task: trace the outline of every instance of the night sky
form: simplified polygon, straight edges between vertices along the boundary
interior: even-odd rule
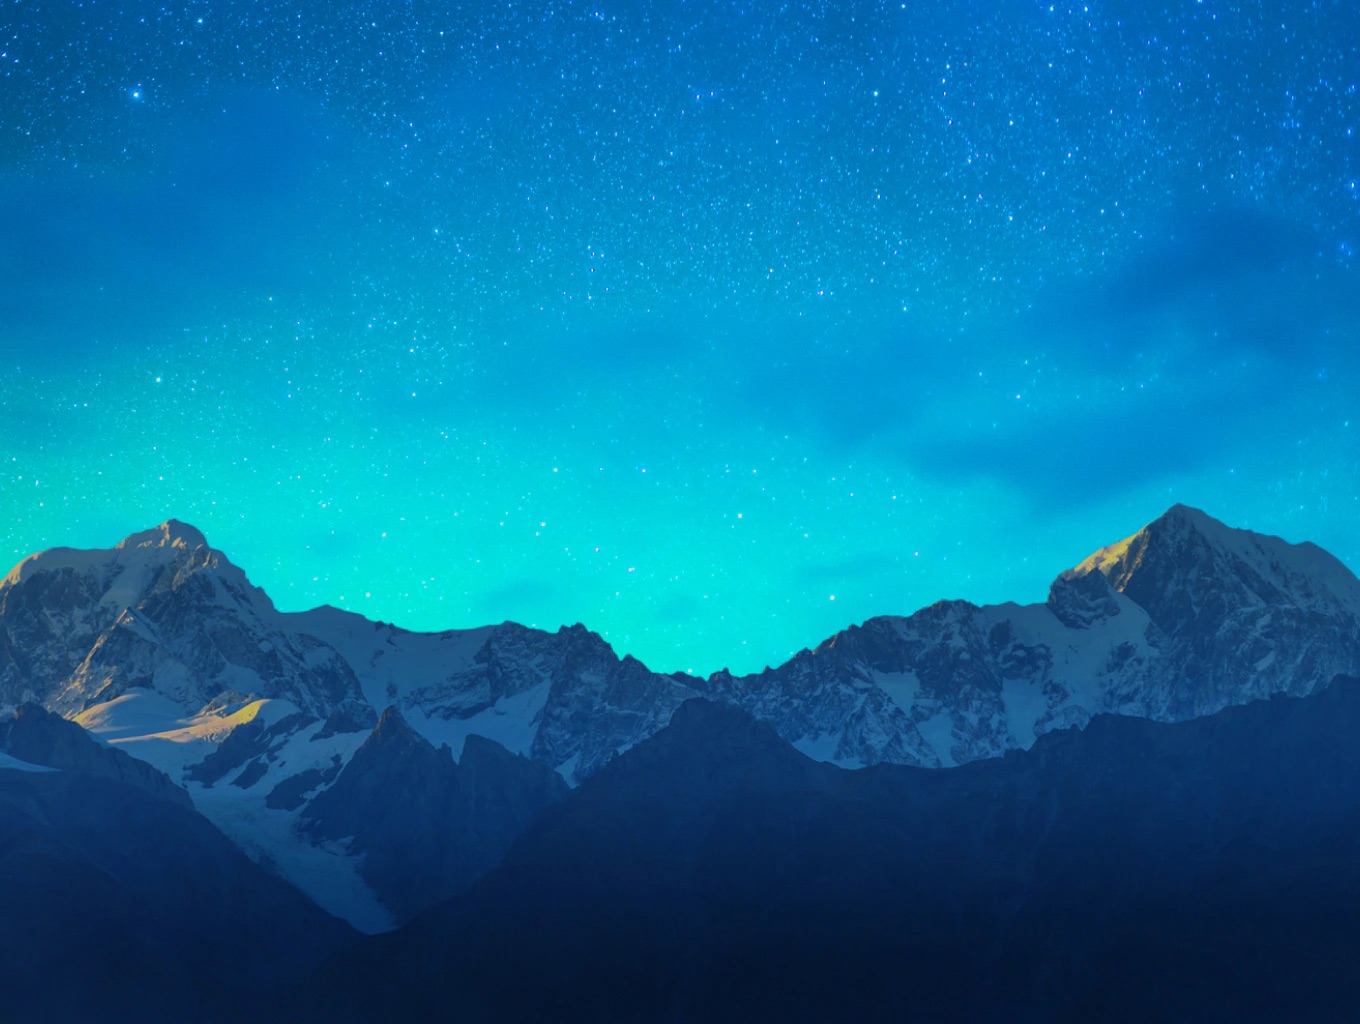
[[[908,613],[939,598],[1042,600],[1054,574],[1182,501],[1236,525],[1316,542],[1360,567],[1360,10],[1352,0],[1265,2],[752,2],[358,3],[4,0],[0,35],[0,561],[58,544],[100,548],[171,516],[196,524],[286,610],[328,602],[411,628],[442,629],[513,619],[547,628],[580,620],[657,670],[755,670],[875,613]]]

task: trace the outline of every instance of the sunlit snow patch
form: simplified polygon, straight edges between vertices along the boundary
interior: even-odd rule
[[[84,712],[75,720],[97,737],[158,768],[186,789],[198,810],[252,858],[289,881],[327,911],[368,933],[390,930],[396,923],[359,875],[360,859],[335,843],[317,845],[297,834],[299,811],[268,807],[264,800],[277,783],[303,772],[332,765],[337,755],[345,764],[367,737],[367,732],[343,733],[312,740],[322,727],[314,720],[270,748],[267,775],[248,787],[232,784],[243,773],[233,770],[210,786],[186,779],[186,771],[215,751],[236,728],[258,720],[266,729],[299,712],[296,706],[285,700],[254,700],[186,717],[180,705],[153,691],[136,689]]]

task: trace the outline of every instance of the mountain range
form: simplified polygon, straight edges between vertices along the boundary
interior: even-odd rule
[[[434,1014],[429,985],[453,977],[471,1019],[703,1019],[766,999],[793,1018],[838,1019],[851,985],[874,1014],[919,1004],[924,1017],[997,1017],[1008,998],[1076,1016],[1094,1009],[1098,993],[1071,973],[1171,969],[1134,941],[1172,919],[1190,935],[1230,919],[1246,939],[1305,915],[1297,944],[1329,964],[1321,907],[1340,893],[1335,926],[1350,922],[1352,874],[1337,851],[1351,848],[1349,755],[1328,745],[1358,714],[1348,677],[1360,674],[1360,580],[1322,549],[1230,528],[1199,511],[1181,506],[1058,575],[1042,605],[938,603],[908,616],[871,618],[755,676],[655,674],[580,625],[547,632],[510,624],[419,634],[333,608],[283,613],[193,527],[172,520],[103,551],[48,550],[24,559],[0,583],[0,757],[0,805],[26,840],[0,850],[33,899],[7,920],[80,920],[79,906],[54,898],[53,849],[78,879],[109,875],[98,907],[154,902],[150,876],[109,869],[132,858],[109,817],[94,847],[68,832],[97,802],[197,828],[158,847],[159,857],[206,858],[242,892],[287,891],[271,912],[246,899],[189,930],[167,910],[137,941],[175,945],[173,984],[160,985],[167,1019],[200,991],[198,1012],[240,1010],[224,986],[185,986],[186,959],[250,944],[255,984],[276,987],[292,1014],[377,1019],[386,1004],[421,1018]],[[1201,950],[1206,982],[1179,988],[1211,1001],[1229,957]],[[306,954],[271,955],[270,920],[288,918],[274,940],[311,928]],[[70,1004],[118,988],[113,968],[104,969]],[[538,967],[530,984],[505,973],[531,949]],[[1298,963],[1329,1009],[1341,992]],[[24,961],[48,969],[49,927]],[[3,940],[23,946],[24,929],[3,927]],[[881,978],[888,957],[903,966],[890,984]],[[103,909],[112,936],[121,912]]]
[[[668,728],[626,752],[533,824],[496,872],[395,932],[363,940],[331,961],[306,986],[293,1012],[300,1020],[436,1020],[453,1005],[469,1020],[1128,1021],[1343,1021],[1360,1016],[1360,750],[1352,740],[1360,715],[1360,680],[1342,677],[1308,699],[1279,696],[1177,724],[1103,714],[1082,730],[1054,730],[1027,750],[945,771],[884,764],[852,772],[806,758],[778,738],[772,728],[729,706],[697,700],[683,705]]]

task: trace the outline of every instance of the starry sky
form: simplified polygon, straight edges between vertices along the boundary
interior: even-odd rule
[[[1360,11],[1351,0],[1036,2],[1028,0],[644,0],[423,2],[5,0],[0,12],[0,552],[7,563],[52,544],[100,548],[171,516],[196,524],[286,610],[331,603],[415,629],[443,629],[512,619],[546,628],[581,621],[656,670],[757,670],[872,614],[907,613],[938,599],[1041,601],[1054,574],[1183,501],[1232,524],[1318,543],[1360,568]]]

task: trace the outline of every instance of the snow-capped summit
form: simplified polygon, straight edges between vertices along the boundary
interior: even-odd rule
[[[1205,606],[1205,588],[1229,588],[1221,597],[1237,605],[1262,606],[1286,603],[1325,613],[1360,614],[1360,582],[1340,561],[1312,543],[1293,544],[1277,537],[1229,527],[1199,510],[1179,504],[1136,533],[1091,555],[1071,571],[1078,575],[1097,571],[1107,578],[1113,588],[1140,603],[1163,629],[1174,630],[1202,613],[1213,614],[1220,609]]]
[[[41,590],[49,601],[83,601],[96,591],[98,616],[115,620],[124,610],[135,607],[157,590],[174,589],[196,574],[209,573],[218,597],[243,606],[254,606],[272,614],[274,605],[263,591],[250,585],[243,571],[230,562],[221,552],[210,548],[202,532],[173,518],[153,528],[130,535],[111,549],[76,549],[60,547],[38,552],[20,561],[0,582],[0,602],[21,599],[8,594],[21,585],[42,578]]]
[[[279,629],[278,614],[269,598],[194,528],[173,520],[132,535],[110,550],[51,549],[23,560],[0,583],[0,702],[34,701],[67,714],[76,714],[137,687],[160,692],[193,714],[224,692],[286,698],[318,715],[328,715],[344,704],[367,708],[354,675],[339,655],[311,639],[288,636]]]
[[[1196,509],[1179,504],[1127,539],[1096,552],[1071,571],[1073,575],[1098,574],[1145,611],[1158,630],[1157,645],[1164,655],[1158,672],[1139,694],[1128,693],[1130,711],[1182,719],[1276,692],[1305,694],[1337,672],[1352,672],[1360,649],[1360,581],[1338,560],[1312,543],[1293,544],[1279,538],[1230,527]]]
[[[190,551],[208,546],[205,536],[194,526],[172,518],[151,529],[130,535],[116,547],[120,550],[132,548],[182,548]]]
[[[148,575],[175,563],[183,564],[201,549],[207,549],[207,541],[196,528],[172,519],[153,528],[130,535],[112,549],[77,549],[58,547],[35,553],[20,561],[0,582],[1,591],[39,574],[69,571],[81,574],[98,571],[111,578],[122,576],[131,571],[143,583]],[[120,592],[132,595],[134,588],[124,584]]]
[[[99,552],[55,549],[27,558],[0,583],[0,706],[34,702],[72,718],[130,753],[144,758],[185,786],[197,806],[253,856],[268,860],[330,910],[365,928],[388,927],[392,921],[357,874],[361,851],[297,830],[313,799],[334,785],[384,708],[388,708],[377,734],[406,733],[462,762],[470,755],[482,768],[464,777],[487,784],[476,805],[503,825],[521,820],[525,794],[513,785],[521,769],[489,772],[488,746],[533,760],[532,771],[575,782],[641,739],[664,727],[675,707],[693,693],[684,678],[653,674],[632,658],[619,658],[599,636],[578,625],[550,633],[513,624],[418,634],[330,607],[284,614],[192,526],[172,520]],[[388,901],[388,911],[409,912],[412,907]]]

